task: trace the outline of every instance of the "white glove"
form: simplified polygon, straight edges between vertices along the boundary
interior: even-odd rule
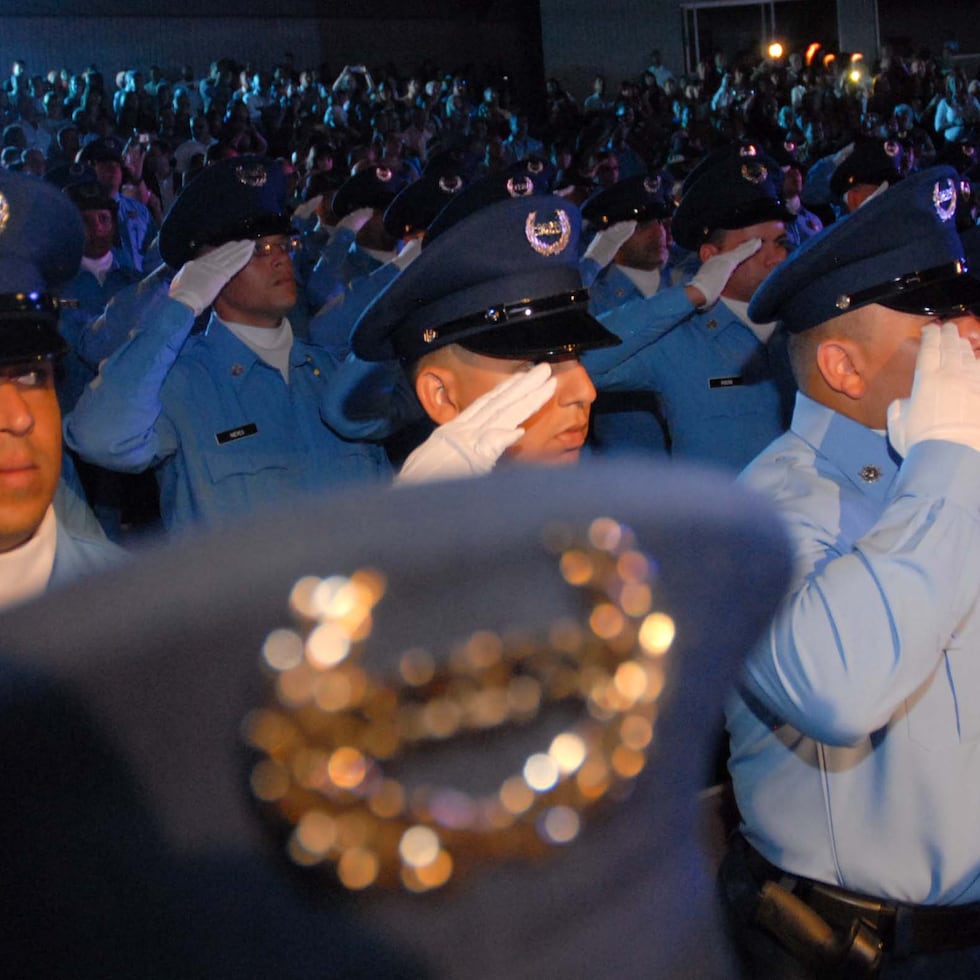
[[[304,220],[310,217],[315,213],[322,203],[324,195],[320,194],[313,197],[297,205],[293,212],[293,217],[300,220]]]
[[[415,238],[408,242],[391,261],[399,271],[403,270],[415,260],[419,256],[422,245],[422,238]]]
[[[705,299],[698,306],[702,307],[712,306],[719,298],[732,275],[738,266],[761,248],[762,244],[761,239],[755,238],[747,241],[729,251],[714,255],[703,262],[688,287],[700,292]]]
[[[592,240],[584,254],[584,258],[593,260],[603,269],[613,261],[621,246],[635,233],[637,225],[635,219],[616,223],[597,233]]]
[[[369,207],[365,207],[356,210],[348,214],[338,221],[336,228],[350,230],[356,233],[364,226],[374,213],[374,209]]]
[[[525,434],[521,424],[553,397],[557,385],[549,363],[540,363],[527,372],[522,371],[508,378],[477,399],[454,419],[438,427],[427,440],[408,456],[396,480],[397,484],[416,483],[480,475],[490,472],[502,454]]]
[[[254,254],[255,241],[229,241],[213,251],[185,263],[172,280],[169,291],[169,296],[189,307],[196,317],[210,306],[229,280],[245,267]]]
[[[905,457],[914,444],[932,439],[958,443],[980,451],[980,366],[969,341],[960,337],[955,323],[944,323],[941,327],[930,324],[924,328],[916,365],[911,395],[908,399],[895,400],[889,405],[887,422],[889,439],[896,452]]]

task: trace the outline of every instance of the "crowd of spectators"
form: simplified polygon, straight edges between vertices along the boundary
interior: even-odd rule
[[[557,79],[547,79],[543,91],[515,91],[511,79],[480,72],[445,72],[429,64],[412,73],[348,64],[339,72],[295,66],[290,56],[270,68],[219,58],[200,79],[189,65],[169,74],[156,66],[126,69],[109,76],[92,65],[76,73],[66,68],[41,71],[15,60],[0,93],[3,134],[2,166],[40,175],[73,159],[81,146],[111,134],[128,144],[124,192],[143,200],[159,223],[183,182],[207,161],[236,153],[259,153],[287,161],[297,202],[314,171],[332,172],[339,183],[365,161],[382,162],[412,178],[437,146],[462,152],[477,173],[501,169],[530,154],[549,158],[564,183],[588,189],[667,165],[681,174],[716,144],[747,136],[773,150],[788,145],[801,170],[864,134],[901,138],[910,169],[951,158],[961,171],[970,161],[980,122],[980,81],[924,51],[906,59],[885,46],[874,64],[846,53],[793,52],[777,60],[730,59],[721,51],[699,62],[693,75],[672,71],[655,50],[646,69],[612,87],[598,74],[589,95],[579,102]]]

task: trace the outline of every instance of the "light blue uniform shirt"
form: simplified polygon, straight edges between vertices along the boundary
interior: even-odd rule
[[[195,318],[185,305],[159,294],[150,301],[130,339],[104,364],[97,379],[87,388],[65,423],[66,440],[84,459],[109,469],[135,473],[153,466],[159,483],[161,516],[170,531],[197,522],[215,524],[246,515],[262,505],[280,504],[296,493],[313,493],[352,482],[388,478],[390,469],[381,446],[342,440],[321,420],[320,409],[330,378],[340,365],[337,356],[325,350],[295,339],[290,353],[288,385],[278,370],[260,359],[213,315],[205,333],[189,336]]]
[[[880,898],[928,904],[980,901],[980,453],[952,443],[931,440],[914,446],[899,469],[883,436],[798,394],[792,427],[745,470],[743,483],[770,496],[786,519],[796,547],[795,580],[768,634],[748,658],[742,696],[733,698],[727,713],[732,752],[730,767],[747,840],[772,862],[785,870]]]
[[[681,285],[662,290],[647,299],[634,300],[599,317],[601,323],[623,340],[623,345],[584,353],[581,360],[599,391],[650,391],[657,395],[675,457],[717,464],[738,471],[784,430],[784,392],[781,396],[769,350],[744,323],[721,302],[700,313],[690,303]]]

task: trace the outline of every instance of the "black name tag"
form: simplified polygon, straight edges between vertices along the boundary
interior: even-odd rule
[[[256,423],[248,423],[239,427],[215,434],[218,445],[224,445],[237,440],[257,434],[258,430]]]
[[[725,377],[709,379],[709,388],[713,389],[718,388],[726,388],[744,385],[744,379],[740,376],[732,376],[730,377]]]

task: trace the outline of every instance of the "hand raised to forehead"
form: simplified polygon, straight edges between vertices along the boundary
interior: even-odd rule
[[[557,386],[550,363],[543,363],[507,378],[488,392],[478,398],[455,418],[437,428],[431,436],[409,456],[396,481],[401,484],[488,474],[503,453],[525,434],[521,425],[553,397]]]
[[[689,297],[696,307],[712,306],[718,300],[735,270],[762,247],[762,239],[753,238],[728,251],[711,256],[703,263],[687,288],[695,295]],[[702,298],[698,301],[699,294]]]
[[[185,263],[174,277],[169,290],[169,296],[189,307],[196,317],[210,306],[227,283],[248,264],[254,253],[255,242],[250,240],[228,242],[208,253]]]
[[[911,395],[906,399],[894,400],[888,408],[888,435],[893,448],[904,458],[915,444],[931,439],[959,443],[980,452],[980,364],[969,341],[960,336],[955,323],[948,322],[941,325],[930,324],[923,328]]]

